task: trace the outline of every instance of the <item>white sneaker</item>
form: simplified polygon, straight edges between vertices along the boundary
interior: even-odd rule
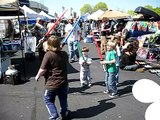
[[[110,91],[106,90],[102,93],[108,94],[109,92]]]
[[[89,82],[88,87],[91,87],[92,84],[90,83]]]
[[[108,97],[113,98],[118,97],[118,94],[112,93],[108,95],[110,96]]]

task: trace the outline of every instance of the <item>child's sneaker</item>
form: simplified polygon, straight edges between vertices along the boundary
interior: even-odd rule
[[[90,83],[89,82],[88,87],[91,87],[92,84]]]
[[[109,92],[110,91],[106,90],[102,93],[108,94]]]
[[[81,87],[85,87],[87,85],[85,83],[81,83]]]
[[[114,93],[110,93],[109,96],[111,98],[119,97],[118,96],[118,94]]]
[[[117,81],[116,86],[119,86],[119,83]]]

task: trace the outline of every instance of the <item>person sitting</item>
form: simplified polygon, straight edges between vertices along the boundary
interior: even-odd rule
[[[140,67],[140,65],[136,60],[136,56],[137,56],[136,52],[134,48],[134,45],[133,44],[129,44],[126,49],[125,48],[121,56],[120,63],[120,69],[126,70],[130,70],[133,71],[138,70],[136,69]]]

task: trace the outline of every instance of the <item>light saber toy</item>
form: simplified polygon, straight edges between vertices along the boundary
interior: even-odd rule
[[[96,47],[98,54],[98,55],[100,59],[100,61],[103,61],[103,57],[101,53],[100,48],[97,41],[96,40],[96,36],[93,37],[93,38],[95,42]],[[106,71],[106,65],[102,65],[104,71]]]
[[[85,62],[87,60],[85,59],[80,46],[79,42],[77,40],[77,45],[80,56],[82,57]]]
[[[74,24],[72,29],[67,36],[62,42],[62,45],[67,42],[68,39],[73,32],[73,31],[78,24],[81,18],[80,16],[79,18]],[[83,59],[85,61],[86,61],[84,57],[81,49],[78,41],[77,42],[78,51],[80,55]]]
[[[80,22],[81,17],[79,17],[79,18],[74,24],[72,29],[67,36],[62,42],[62,44],[66,43],[68,39],[72,33],[74,29],[78,24],[79,20]]]
[[[63,12],[63,13],[57,20],[54,24],[44,36],[40,41],[42,41],[35,47],[39,47],[45,40],[45,37],[49,36],[50,32],[55,28],[62,19],[64,15],[67,11],[68,9],[67,10]]]

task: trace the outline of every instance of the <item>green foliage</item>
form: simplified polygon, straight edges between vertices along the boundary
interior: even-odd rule
[[[103,2],[100,2],[98,3],[92,8],[90,4],[84,4],[82,8],[80,9],[81,15],[85,15],[84,14],[88,13],[92,14],[91,13],[96,11],[100,9],[104,11],[108,10],[108,8],[107,4]],[[143,7],[150,9],[160,15],[160,7],[153,8],[151,5],[146,5]],[[132,10],[128,10],[128,14],[135,15],[137,14]]]
[[[131,15],[136,15],[136,13],[132,10],[128,10],[128,12],[127,13]]]
[[[160,7],[153,8],[151,5],[145,5],[144,7],[149,9],[155,12],[160,15]],[[137,14],[132,10],[128,10],[128,14],[135,15]]]
[[[146,5],[143,7],[150,9],[150,10],[154,10],[154,8],[150,5]]]
[[[100,9],[104,11],[108,10],[107,4],[103,2],[100,2],[98,3],[94,6],[93,11],[95,12]]]
[[[154,11],[159,15],[160,15],[160,7],[156,7],[155,9],[154,7]]]
[[[92,8],[90,4],[84,4],[82,8],[80,9],[81,15],[83,15],[87,13],[91,13],[90,14],[92,13]]]
[[[155,12],[160,15],[160,7],[153,8],[151,5],[148,5],[144,6],[144,7],[149,9]]]

